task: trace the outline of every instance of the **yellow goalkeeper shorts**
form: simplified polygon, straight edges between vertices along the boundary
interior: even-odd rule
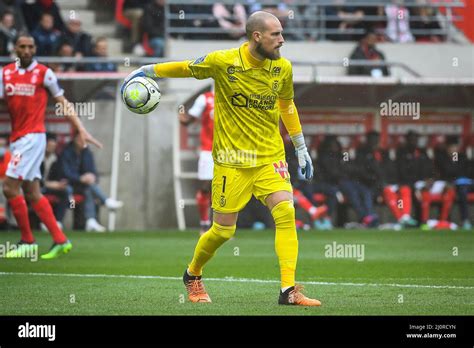
[[[214,174],[212,182],[212,207],[216,212],[223,213],[233,213],[241,211],[246,205],[251,198],[252,194],[264,204],[266,199],[269,194],[279,191],[285,191],[292,192],[292,187],[290,181],[290,176],[288,170],[288,166],[285,160],[277,160],[275,162],[261,166],[248,168],[241,168],[225,167],[216,163],[214,167]]]

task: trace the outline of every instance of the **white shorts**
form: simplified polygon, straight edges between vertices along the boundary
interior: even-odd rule
[[[198,164],[198,179],[201,180],[211,180],[213,179],[213,175],[214,165],[211,151],[201,151],[200,154]]]
[[[447,184],[447,181],[435,180],[429,192],[432,194],[441,194],[444,190]],[[417,181],[414,186],[416,190],[420,190],[424,188],[426,186],[426,182],[424,181]]]
[[[32,181],[36,179],[41,179],[41,173],[40,168],[45,155],[46,143],[46,135],[43,133],[30,133],[18,139],[10,144],[10,150],[12,155],[6,172],[6,176],[20,180]]]

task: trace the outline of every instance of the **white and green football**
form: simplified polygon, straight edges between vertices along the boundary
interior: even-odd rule
[[[122,99],[127,108],[131,111],[138,114],[147,114],[154,110],[159,104],[161,97],[161,93],[158,85],[156,81],[147,77],[135,77],[128,82],[124,88],[122,96]]]

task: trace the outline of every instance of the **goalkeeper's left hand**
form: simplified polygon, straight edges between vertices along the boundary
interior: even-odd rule
[[[122,96],[123,94],[124,89],[128,82],[134,78],[139,77],[149,77],[155,79],[156,79],[156,76],[154,70],[154,66],[155,65],[151,64],[150,65],[146,65],[141,67],[140,68],[133,71],[125,78],[124,82],[121,87],[121,92]]]
[[[296,155],[298,160],[299,167],[298,172],[303,176],[305,180],[309,181],[313,179],[314,170],[311,158],[309,154],[305,143],[303,133],[298,134],[290,137],[292,141],[296,151]]]

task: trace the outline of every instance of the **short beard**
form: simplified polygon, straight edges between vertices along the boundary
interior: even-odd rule
[[[260,54],[262,56],[267,59],[273,60],[277,60],[281,57],[280,56],[279,54],[273,54],[268,52],[263,49],[261,44],[259,43],[257,43],[256,50],[256,52]]]

